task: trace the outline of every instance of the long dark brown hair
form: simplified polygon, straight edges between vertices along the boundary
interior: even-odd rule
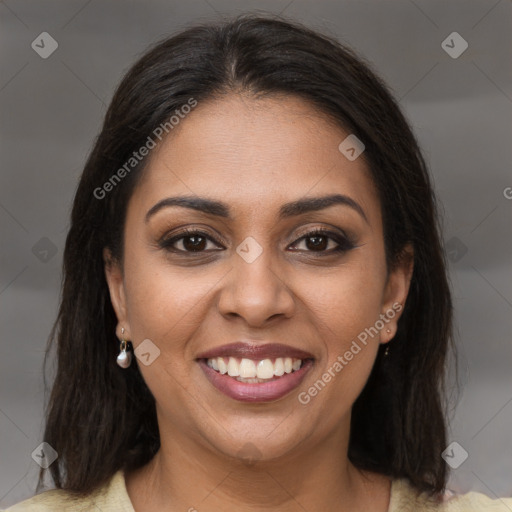
[[[155,45],[136,62],[121,81],[110,104],[101,131],[88,158],[76,194],[64,254],[64,274],[60,308],[46,355],[56,347],[56,374],[48,404],[44,439],[60,454],[49,470],[55,486],[80,495],[89,493],[108,481],[118,469],[135,469],[150,461],[160,446],[154,399],[135,364],[125,371],[115,365],[120,343],[115,334],[116,320],[104,273],[102,250],[108,247],[116,260],[122,263],[124,224],[127,204],[145,166],[143,159],[109,187],[104,186],[160,126],[192,98],[199,103],[238,92],[257,95],[284,94],[304,99],[346,131],[354,134],[365,143],[365,157],[380,198],[388,269],[397,263],[407,242],[414,247],[414,267],[409,295],[387,358],[380,351],[366,386],[353,406],[349,458],[356,467],[406,479],[418,490],[438,495],[445,487],[448,473],[441,454],[446,445],[445,406],[445,364],[452,337],[452,304],[441,240],[441,226],[429,174],[417,142],[393,95],[363,59],[335,39],[278,16],[248,13],[231,19],[194,25]],[[45,471],[41,471],[38,490],[42,487]]]

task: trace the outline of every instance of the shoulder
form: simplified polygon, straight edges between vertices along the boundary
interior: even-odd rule
[[[68,511],[78,507],[85,501],[81,499],[72,499],[65,491],[59,490],[49,490],[25,500],[1,512],[33,512],[37,511],[42,512],[49,512],[53,510],[57,510]]]
[[[484,494],[476,492],[471,492],[464,494],[454,494],[449,491],[447,491],[441,500],[436,502],[425,494],[418,494],[406,479],[395,479],[392,483],[391,498],[389,512],[407,512],[410,510],[417,512],[510,512],[512,509],[512,497],[500,498],[493,499]]]
[[[103,512],[135,512],[129,499],[125,485],[124,474],[121,470],[114,474],[110,481],[103,487],[88,496],[82,497],[77,497],[66,491],[58,489],[48,490],[19,503],[1,512],[83,512],[87,510],[100,510]]]

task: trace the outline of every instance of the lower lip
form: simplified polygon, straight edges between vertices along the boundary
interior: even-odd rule
[[[313,360],[309,359],[305,361],[300,369],[284,375],[272,381],[259,383],[243,383],[225,374],[223,375],[209,367],[204,359],[200,359],[198,363],[208,379],[217,389],[229,397],[236,400],[246,402],[267,402],[276,400],[286,395],[299,386],[306,374],[313,365]]]

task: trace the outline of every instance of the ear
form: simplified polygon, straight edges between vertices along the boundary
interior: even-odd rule
[[[414,262],[414,251],[411,244],[407,244],[402,251],[395,265],[389,274],[383,296],[383,301],[381,313],[388,318],[385,327],[381,332],[380,339],[381,343],[387,343],[394,337],[397,331],[397,324],[404,308],[408,293],[413,272]]]
[[[127,317],[126,299],[123,275],[120,265],[112,256],[110,251],[108,248],[104,248],[103,252],[104,268],[112,304],[117,317],[118,323],[116,334],[119,339],[123,338],[130,339],[130,328]],[[125,329],[124,335],[121,331],[121,328]]]

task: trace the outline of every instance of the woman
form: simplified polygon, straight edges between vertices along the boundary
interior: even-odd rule
[[[223,23],[195,26],[164,41],[145,54],[125,76],[113,99],[77,190],[64,257],[64,289],[54,334],[58,350],[58,370],[49,405],[44,439],[59,455],[49,468],[55,487],[8,510],[193,511],[401,511],[510,510],[512,500],[492,500],[479,493],[448,497],[447,470],[441,454],[447,445],[443,407],[443,375],[448,347],[452,340],[452,307],[434,198],[426,166],[412,132],[386,87],[354,53],[334,40],[282,19],[245,15]]]

